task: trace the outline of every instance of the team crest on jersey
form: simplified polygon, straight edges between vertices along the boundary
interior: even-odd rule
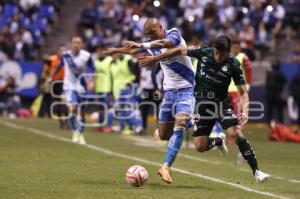
[[[225,65],[222,67],[222,71],[227,72],[228,71],[228,67]]]

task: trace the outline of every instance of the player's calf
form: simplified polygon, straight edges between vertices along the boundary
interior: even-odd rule
[[[196,136],[198,137],[194,137],[194,143],[195,147],[198,152],[204,152],[208,151],[213,148],[217,146],[218,147],[220,147],[225,143],[221,137],[211,138],[207,136]]]
[[[269,176],[269,175],[260,171],[258,165],[255,153],[252,147],[245,137],[243,135],[241,131],[241,127],[240,126],[236,126],[229,129],[227,130],[230,132],[236,137],[236,144],[237,144],[240,151],[245,160],[247,160],[248,165],[251,167],[253,174],[258,182],[263,182],[270,177]]]

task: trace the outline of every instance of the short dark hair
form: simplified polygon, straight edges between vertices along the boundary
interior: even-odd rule
[[[214,46],[217,50],[222,52],[226,52],[230,51],[231,47],[231,40],[228,36],[222,35],[224,36],[219,36],[216,40]]]

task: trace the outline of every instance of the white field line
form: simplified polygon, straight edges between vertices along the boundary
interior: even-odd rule
[[[165,149],[162,149],[163,146],[167,146],[165,145],[167,144],[155,143],[157,141],[146,139],[148,138],[143,138],[132,136],[125,136],[122,138],[129,140],[134,141],[136,145],[140,146],[156,148],[155,149],[161,152],[165,152]],[[178,156],[181,157],[188,159],[197,161],[206,163],[218,165],[222,164],[221,162],[217,161],[208,160],[203,158],[196,157],[183,153],[179,153]],[[185,143],[182,144],[185,145]]]
[[[220,179],[212,177],[211,177],[198,173],[191,172],[183,169],[173,167],[172,170],[177,172],[180,173],[200,178],[210,181],[214,182],[231,186],[235,188],[243,190],[249,192],[255,193],[273,198],[287,199],[291,199],[290,197],[282,196],[275,193],[256,190],[249,187],[237,184]],[[161,166],[161,164],[157,162],[151,161],[141,158],[115,152],[112,151],[101,147],[95,146],[97,145],[86,144],[81,146],[110,155],[123,158],[125,159],[132,160],[155,166]],[[65,138],[40,130],[33,128],[17,125],[9,122],[1,121],[0,122],[0,123],[6,126],[16,129],[24,131],[25,130],[33,133],[39,135],[53,139],[69,143],[72,143],[70,139]]]
[[[227,164],[224,162],[214,161],[206,159],[200,158],[186,154],[182,153],[179,153],[178,156],[188,159],[198,161],[207,163],[212,164],[218,165],[223,164]],[[142,146],[142,143],[150,142],[154,142],[156,141],[152,141],[146,138],[135,137],[133,136],[128,136],[123,138],[134,141],[137,143],[140,142],[139,144]],[[293,183],[300,183],[300,180],[292,179],[287,178],[267,173],[270,174],[272,178],[288,182]],[[160,148],[163,146],[159,144],[156,145],[152,144],[152,147],[160,147],[156,149],[163,152],[166,150]],[[239,170],[244,172],[248,172],[250,173],[251,171],[247,169],[240,168]],[[150,148],[150,143],[149,146]],[[183,144],[184,146],[184,143]]]

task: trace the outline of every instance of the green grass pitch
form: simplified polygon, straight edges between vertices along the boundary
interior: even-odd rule
[[[300,198],[300,145],[289,143],[276,143],[267,141],[267,128],[246,128],[245,134],[254,146],[260,167],[264,171],[271,174],[271,178],[265,183],[260,184],[256,183],[246,163],[235,165],[235,159],[237,152],[236,146],[229,146],[230,151],[228,157],[221,157],[217,150],[199,154],[192,148],[183,147],[173,167],[191,173],[189,174],[173,171],[172,174],[174,183],[170,185],[163,183],[157,173],[158,163],[162,163],[164,156],[165,144],[153,141],[149,130],[149,136],[126,136],[115,134],[105,134],[97,133],[92,129],[87,129],[86,138],[90,148],[55,139],[58,138],[71,138],[71,131],[59,130],[56,121],[35,119],[21,120],[8,120],[0,117],[0,199],[62,199],[137,198],[148,199],[152,198],[189,199],[197,198],[202,199],[235,199],[245,198],[249,199],[266,198]],[[136,188],[132,187],[125,182],[125,171],[131,166],[139,163],[147,169],[150,177],[144,187]],[[198,176],[202,175],[215,179],[222,180],[223,184]],[[246,191],[232,185],[247,187],[251,191]],[[101,150],[106,149],[107,153],[92,148],[101,146]],[[274,196],[268,196],[260,193],[270,193]],[[48,133],[48,137],[37,133]],[[118,154],[127,155],[126,159]],[[141,158],[142,162],[138,160],[131,157]],[[259,193],[251,192],[252,189]],[[49,137],[49,134],[57,137]]]

